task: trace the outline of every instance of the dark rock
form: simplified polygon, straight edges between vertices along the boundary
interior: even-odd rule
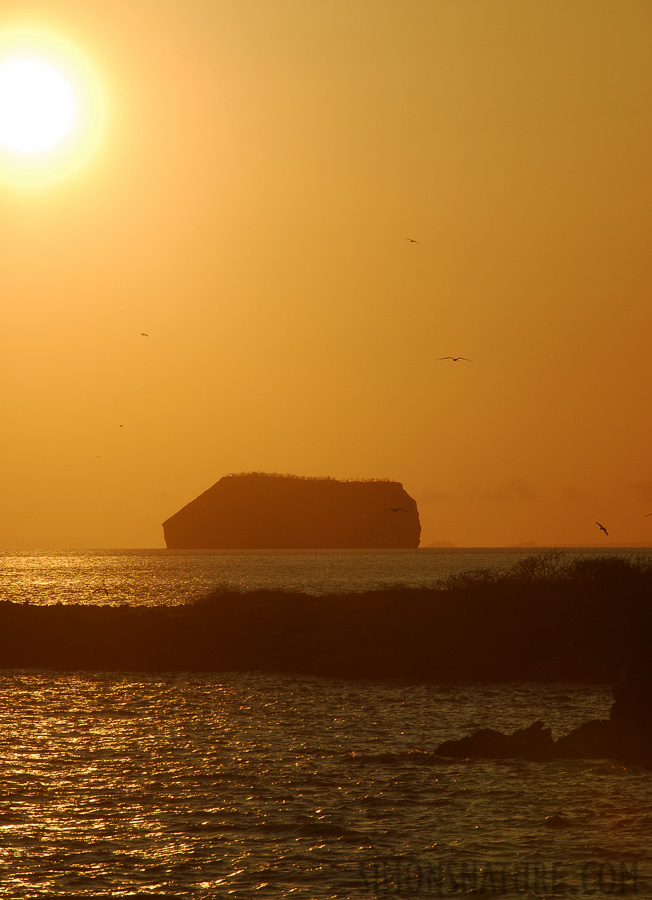
[[[452,740],[442,743],[435,751],[435,755],[461,757],[502,758],[520,758],[538,761],[552,759],[555,751],[555,744],[552,738],[551,729],[545,727],[543,722],[538,721],[525,728],[519,729],[509,736],[489,728],[480,730],[457,741]]]
[[[613,688],[614,703],[610,712],[610,718],[616,727],[639,732],[652,734],[652,676],[643,673],[639,674],[631,674]]]
[[[459,757],[504,758],[509,757],[508,749],[509,739],[504,733],[486,727],[458,740],[449,740],[444,742],[435,749],[435,754],[440,756]]]
[[[163,523],[166,546],[171,549],[325,549],[348,548],[416,548],[419,544],[421,527],[416,503],[397,481],[357,481],[343,482],[328,478],[305,478],[257,474],[226,476]]]
[[[560,758],[586,759],[613,758],[616,753],[616,744],[612,724],[609,720],[595,720],[584,723],[556,741],[556,755]]]
[[[652,767],[652,674],[648,670],[628,675],[613,691],[615,701],[610,712],[610,718],[615,744],[615,757],[624,761]]]
[[[483,729],[459,740],[443,742],[434,752],[442,756],[498,758],[519,758],[533,760],[564,759],[611,759],[652,768],[652,677],[644,671],[626,677],[613,691],[615,700],[608,720],[595,720],[584,723],[555,742],[551,736],[551,731],[539,721],[508,736],[492,729]]]
[[[510,755],[532,760],[545,760],[553,758],[555,751],[555,745],[550,728],[545,726],[542,721],[537,721],[528,727],[516,730],[511,737],[512,748],[515,752]]]

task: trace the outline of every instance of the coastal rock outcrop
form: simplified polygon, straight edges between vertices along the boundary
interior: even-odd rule
[[[489,728],[482,729],[460,739],[445,741],[435,749],[435,754],[446,757],[470,757],[499,759],[514,758],[533,760],[568,759],[615,759],[622,762],[652,768],[652,677],[648,673],[629,674],[613,691],[615,701],[611,708],[609,719],[588,721],[554,742],[550,728],[546,728],[540,720],[509,735]]]
[[[400,483],[386,480],[344,481],[328,478],[308,478],[253,473],[226,476],[162,523],[168,549],[381,549],[418,547],[421,529],[417,505]]]
[[[513,734],[508,735],[490,728],[481,729],[470,735],[457,740],[444,741],[435,751],[437,755],[449,757],[473,757],[499,759],[514,758],[521,758],[533,760],[550,760],[555,754],[555,743],[552,738],[551,729],[545,727],[543,721],[537,721],[530,726],[516,730]]]

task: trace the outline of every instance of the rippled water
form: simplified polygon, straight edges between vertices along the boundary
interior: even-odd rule
[[[6,672],[0,676],[2,690],[0,844],[1,863],[0,898],[67,897],[301,898],[319,900],[382,896],[473,896],[470,873],[504,872],[505,883],[493,895],[538,898],[563,895],[562,886],[582,888],[582,868],[588,865],[586,887],[604,894],[623,861],[630,895],[652,896],[650,834],[652,802],[652,774],[606,761],[535,762],[437,759],[431,751],[440,741],[489,725],[508,731],[542,717],[558,736],[588,718],[605,715],[612,700],[606,688],[560,685],[410,686],[257,674],[136,676]],[[558,893],[543,889],[557,863]],[[546,817],[562,815],[566,828],[548,828]],[[439,864],[444,875],[440,885],[431,877]],[[524,891],[526,864],[529,868],[529,891]]]
[[[652,773],[606,761],[444,760],[432,754],[437,744],[487,725],[508,732],[542,718],[559,736],[584,721],[607,715],[612,700],[607,687],[567,685],[404,685],[250,673],[213,674],[57,673],[42,671],[0,671],[0,899],[49,897],[328,900],[383,897],[494,896],[527,898],[624,896],[652,898]],[[2,598],[33,603],[183,603],[217,587],[286,587],[313,593],[367,589],[386,584],[428,584],[452,572],[481,567],[505,568],[533,551],[418,551],[376,553],[91,551],[5,553],[0,556]]]

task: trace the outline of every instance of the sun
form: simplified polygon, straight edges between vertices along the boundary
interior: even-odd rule
[[[71,86],[62,74],[50,65],[39,60],[26,58],[10,60],[0,64],[0,145],[17,152],[30,154],[46,152],[60,142],[70,130],[77,113],[75,98]]]
[[[49,35],[16,32],[9,34],[0,34],[0,179],[21,184],[40,184],[68,174],[84,162],[97,142],[103,115],[103,104],[97,81],[86,62],[75,49]]]

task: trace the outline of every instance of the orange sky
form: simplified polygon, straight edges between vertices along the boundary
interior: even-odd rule
[[[406,0],[212,0],[113,0],[109,5],[76,0],[8,0],[0,15],[0,30],[19,27],[54,35],[82,52],[102,87],[106,104],[102,135],[90,158],[63,178],[41,186],[0,181],[0,255],[3,509],[1,548],[163,547],[162,521],[226,473],[251,470],[400,480],[419,505],[423,543],[446,540],[465,547],[533,542],[546,545],[652,541],[651,409],[652,59],[652,4],[631,0]],[[438,361],[446,355],[466,355],[472,362]]]

